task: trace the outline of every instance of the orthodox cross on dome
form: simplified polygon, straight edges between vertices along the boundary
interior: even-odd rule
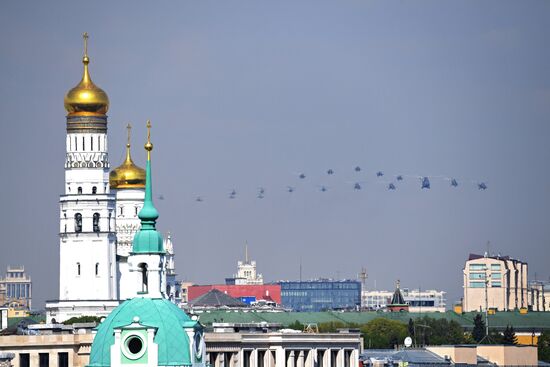
[[[147,142],[144,147],[147,152],[147,160],[150,161],[151,154],[152,148],[153,150],[153,145],[150,140],[150,134],[151,124],[150,120],[147,120]]]
[[[131,129],[132,127],[130,123],[128,123],[126,129],[127,127],[127,147],[130,148],[131,133]]]
[[[84,56],[88,56],[87,55],[88,39],[89,37],[87,32],[85,32],[83,33],[84,47]]]

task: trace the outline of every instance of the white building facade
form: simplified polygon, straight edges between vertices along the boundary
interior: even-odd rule
[[[263,285],[263,275],[258,273],[256,267],[256,261],[249,260],[248,251],[248,244],[245,247],[245,261],[237,261],[237,273],[231,278],[226,278],[226,284],[237,285]]]
[[[405,303],[409,305],[409,312],[445,312],[446,308],[446,301],[445,296],[446,292],[435,290],[410,290],[404,287],[401,291]],[[375,310],[384,309],[391,301],[394,291],[387,291],[383,290],[379,291],[374,290],[372,291],[362,291],[362,309]]]
[[[128,262],[134,237],[141,227],[138,215],[143,206],[145,194],[145,170],[135,165],[130,155],[130,128],[128,124],[128,138],[125,161],[111,173],[108,156],[107,117],[109,102],[107,94],[92,82],[88,69],[89,61],[85,36],[84,70],[81,82],[69,91],[65,97],[67,133],[66,141],[65,182],[64,194],[60,198],[60,269],[59,298],[46,303],[47,322],[61,322],[72,317],[87,315],[92,316],[106,316],[122,301],[134,296],[135,282]],[[167,253],[160,265],[162,269],[164,290],[173,292],[166,295],[175,301],[176,291],[180,289],[176,284],[173,245],[168,236]],[[166,272],[169,276],[170,287],[166,282]]]
[[[59,300],[47,302],[48,321],[54,319],[60,321],[70,317],[68,313],[81,314],[79,309],[87,310],[99,303],[106,313],[117,305],[118,293],[116,269],[115,198],[110,192],[107,129],[107,112],[109,105],[107,94],[93,83],[88,72],[89,59],[85,45],[85,53],[83,58],[84,70],[82,79],[79,84],[68,92],[65,99],[67,133],[66,140],[65,183],[64,193],[60,198],[60,267]]]
[[[464,290],[463,307],[463,311],[467,312],[474,311],[482,311],[487,308],[502,311],[509,311],[522,308],[527,308],[529,304],[528,289],[528,264],[519,260],[511,258],[507,256],[500,256],[479,255],[471,254],[465,264],[463,271],[463,286]]]

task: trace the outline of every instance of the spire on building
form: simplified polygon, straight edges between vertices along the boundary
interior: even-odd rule
[[[143,206],[138,215],[141,221],[141,227],[140,231],[136,233],[133,243],[133,248],[132,253],[137,254],[143,254],[150,253],[163,254],[165,253],[161,234],[156,229],[156,221],[159,216],[158,212],[153,203],[152,196],[151,158],[151,152],[153,148],[150,138],[150,131],[151,125],[150,121],[147,121],[147,130],[148,128],[147,142],[144,147],[147,152],[146,175],[145,196]]]

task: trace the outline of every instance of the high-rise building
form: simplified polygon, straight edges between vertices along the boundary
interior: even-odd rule
[[[32,305],[32,284],[31,277],[25,273],[25,269],[24,266],[8,266],[5,277],[0,279],[0,308],[4,305],[11,307],[22,308],[30,310]]]
[[[256,268],[256,261],[249,260],[248,251],[248,245],[245,245],[245,261],[238,261],[237,266],[237,273],[231,278],[226,278],[226,285],[263,285],[263,278],[262,274],[258,274]]]
[[[471,254],[465,264],[463,271],[463,286],[464,290],[463,307],[463,311],[467,312],[474,311],[482,311],[487,308],[502,311],[508,311],[528,307],[528,263],[506,256],[490,256],[486,253],[485,255],[481,255]]]

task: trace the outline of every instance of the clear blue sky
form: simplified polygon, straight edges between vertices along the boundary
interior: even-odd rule
[[[448,290],[449,304],[461,298],[463,263],[470,252],[483,253],[491,240],[491,251],[528,261],[530,278],[549,278],[550,156],[550,3],[545,1],[314,1],[174,1],[156,2],[134,1],[19,1],[3,2],[0,8],[0,116],[2,123],[0,213],[1,246],[0,271],[10,264],[24,264],[34,280],[35,305],[58,297],[58,195],[63,192],[65,121],[62,96],[81,79],[82,32],[90,33],[91,78],[110,95],[109,140],[111,166],[122,163],[126,123],[134,123],[134,159],[144,166],[145,119],[152,119],[154,192],[165,199],[155,201],[160,212],[159,227],[174,234],[178,277],[201,283],[218,283],[232,274],[248,240],[250,252],[267,280],[298,279],[301,256],[304,277],[355,277],[363,265],[369,271],[368,288],[392,289],[398,277],[403,286]],[[464,184],[453,191],[445,181],[434,179],[432,191],[420,190],[418,180],[408,177],[396,192],[388,192],[373,174],[379,169],[389,174],[457,176]],[[463,180],[484,180],[490,188],[482,192]],[[363,191],[354,192],[349,181],[366,180]],[[258,186],[267,188],[264,200],[255,198]],[[236,201],[226,198],[232,187],[239,191]],[[307,172],[307,179],[299,182],[294,173]],[[329,185],[329,191],[321,194],[316,185]],[[359,176],[353,172],[355,164],[365,168]],[[287,194],[286,185],[296,186],[296,193]],[[329,178],[324,172],[330,167],[337,173]],[[204,195],[204,203],[194,202],[195,195]]]

